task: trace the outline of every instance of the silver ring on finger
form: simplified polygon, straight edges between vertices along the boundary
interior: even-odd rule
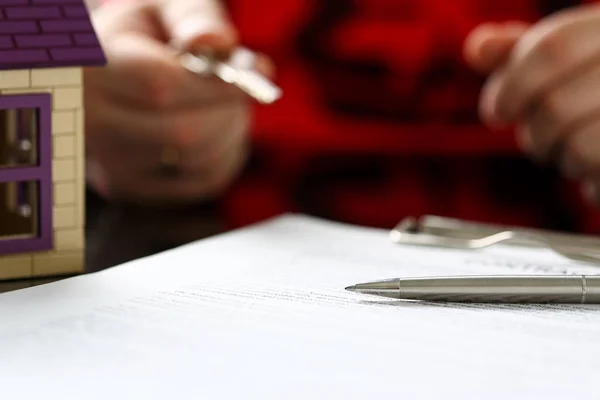
[[[181,161],[181,154],[179,150],[174,147],[170,146],[166,146],[162,150],[159,163],[159,169],[161,176],[170,179],[179,177],[183,172],[180,165]]]

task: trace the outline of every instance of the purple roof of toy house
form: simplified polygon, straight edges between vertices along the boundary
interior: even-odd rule
[[[0,0],[0,70],[6,70],[61,67],[90,66],[100,66],[106,63],[105,55],[98,41],[87,10],[84,0]]]

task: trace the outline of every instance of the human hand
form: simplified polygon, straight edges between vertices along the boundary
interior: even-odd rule
[[[482,119],[490,125],[516,124],[519,142],[523,150],[537,161],[556,163],[566,177],[584,180],[585,195],[600,205],[600,39],[600,8],[595,5],[574,8],[548,17],[518,35],[513,44],[504,49],[504,54],[494,56],[502,61],[494,66],[482,93],[480,107]],[[468,41],[467,48],[476,48],[475,31]],[[485,40],[479,40],[480,46]]]
[[[85,92],[87,172],[88,183],[106,198],[146,203],[201,201],[219,195],[232,181],[243,166],[246,155],[249,123],[249,99],[238,89],[216,79],[199,77],[181,67],[176,58],[177,50],[194,50],[204,48],[226,55],[237,48],[236,32],[217,0],[148,0],[141,2],[112,2],[93,12],[94,25],[108,59],[107,67],[87,69],[84,74]],[[241,67],[255,67],[259,72],[268,76],[272,71],[268,58],[241,50],[233,53],[235,62]]]

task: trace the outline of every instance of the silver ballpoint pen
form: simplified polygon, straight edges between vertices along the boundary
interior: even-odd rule
[[[600,304],[600,276],[575,275],[571,276],[537,275],[533,276],[521,275],[497,276],[470,276],[402,278],[356,284],[345,288],[348,291],[395,299],[449,302],[508,303],[580,303]]]

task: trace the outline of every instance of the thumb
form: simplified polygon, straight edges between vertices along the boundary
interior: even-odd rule
[[[216,53],[228,54],[236,46],[238,41],[237,32],[233,26],[219,0],[159,0],[158,16],[164,27],[167,38],[177,50],[186,51],[192,51],[207,48]]]
[[[511,22],[502,24],[489,23],[483,24],[474,29],[468,36],[465,41],[463,50],[465,59],[470,66],[477,71],[486,74],[490,73],[504,63],[516,43],[527,30],[529,26],[528,24],[519,22]]]

